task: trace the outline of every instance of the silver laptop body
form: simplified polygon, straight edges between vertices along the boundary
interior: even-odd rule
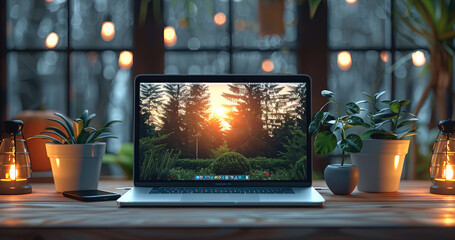
[[[117,200],[120,207],[161,206],[323,206],[326,201],[312,186],[312,170],[311,137],[306,133],[311,119],[311,78],[306,75],[275,76],[239,75],[190,76],[186,75],[140,75],[135,78],[135,90],[134,105],[135,109],[134,146],[134,187]]]

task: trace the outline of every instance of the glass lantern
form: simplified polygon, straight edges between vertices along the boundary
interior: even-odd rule
[[[5,124],[4,131],[0,147],[0,194],[22,194],[31,193],[32,189],[29,183],[31,176],[31,166],[30,159],[25,140],[22,134],[23,122],[18,120],[14,120],[12,121],[6,121]]]
[[[453,133],[455,132],[455,121],[449,120],[443,120],[445,121],[440,121],[438,126],[440,130],[439,134],[434,144],[433,149],[433,153],[431,161],[430,172],[430,176],[433,184],[430,189],[430,193],[441,194],[445,194],[450,195],[455,194],[455,174],[454,176],[455,168],[455,137]]]

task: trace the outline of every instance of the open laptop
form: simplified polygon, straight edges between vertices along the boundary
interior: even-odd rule
[[[311,137],[307,132],[311,116],[311,81],[308,75],[259,76],[255,75],[218,75],[214,76],[162,75],[140,75],[135,78],[134,176],[134,187],[117,200],[121,207],[134,206],[324,206],[325,199],[312,187],[312,170]]]

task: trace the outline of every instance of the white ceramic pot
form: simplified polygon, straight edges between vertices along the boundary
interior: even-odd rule
[[[59,144],[47,143],[46,148],[47,154],[50,159],[56,192],[83,190],[97,190],[100,175],[102,160],[106,147],[106,143],[80,144]]]
[[[351,157],[352,163],[358,167],[359,171],[359,181],[357,186],[358,190],[366,192],[396,192],[398,189],[401,177],[404,160],[409,148],[410,140],[380,140],[372,139],[370,140],[363,140],[363,144],[362,151],[358,153],[350,153]]]

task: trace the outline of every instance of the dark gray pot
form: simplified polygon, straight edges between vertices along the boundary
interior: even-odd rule
[[[342,166],[339,164],[332,164],[327,166],[324,172],[324,176],[326,183],[331,191],[335,194],[340,195],[348,195],[352,193],[356,186],[359,178],[359,173],[358,169],[355,165],[349,164],[345,164]]]

